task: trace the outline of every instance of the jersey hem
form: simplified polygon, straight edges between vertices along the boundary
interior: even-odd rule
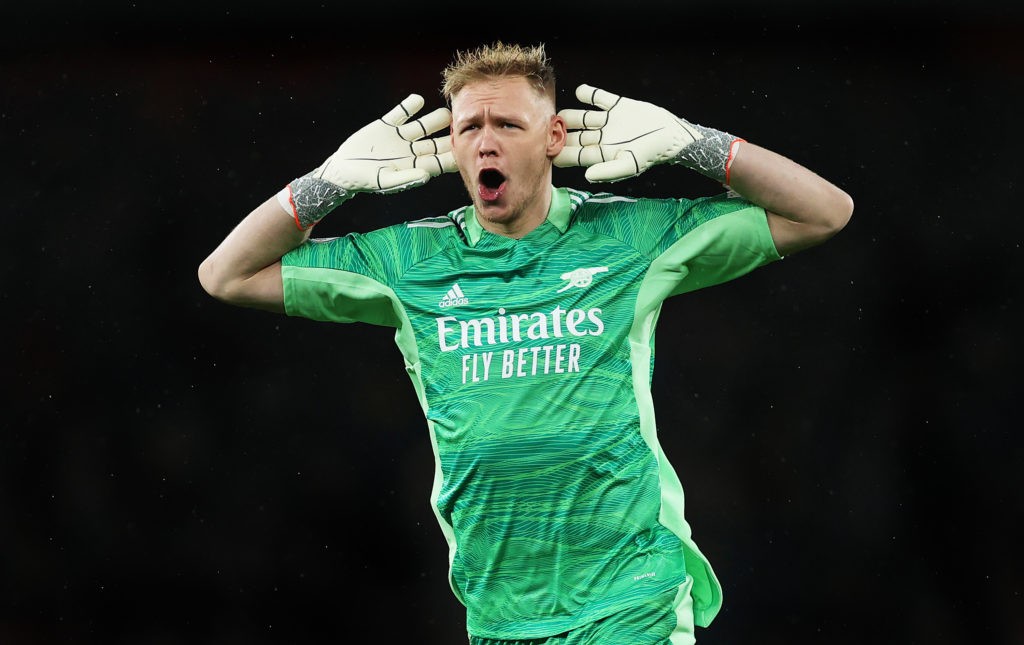
[[[595,610],[585,606],[572,617],[549,618],[540,620],[532,619],[514,623],[477,627],[471,625],[471,619],[467,618],[467,631],[471,637],[498,640],[519,640],[551,637],[569,631],[574,630],[622,611],[627,610],[647,600],[651,594],[663,593],[677,588],[686,583],[688,576],[684,574],[659,585],[645,587],[642,595],[633,592],[601,605],[600,609]]]

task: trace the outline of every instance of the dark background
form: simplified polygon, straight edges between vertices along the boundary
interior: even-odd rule
[[[329,325],[229,307],[205,295],[195,268],[241,217],[292,178],[317,166],[346,136],[415,91],[439,107],[440,72],[453,51],[497,38],[546,43],[560,75],[561,107],[576,106],[572,88],[583,82],[663,105],[686,119],[735,133],[803,163],[852,193],[857,212],[834,240],[733,282],[668,302],[661,318],[655,388],[662,442],[684,481],[689,521],[725,586],[725,607],[699,644],[877,643],[1019,645],[1024,642],[1020,409],[1022,238],[1019,153],[1024,71],[1022,10],[989,3],[551,3],[371,5],[355,9],[321,3],[213,3],[190,7],[121,2],[5,6],[0,56],[3,388],[0,455],[0,644],[463,643],[465,619],[446,582],[446,546],[428,503],[433,464],[425,423],[388,328]],[[332,235],[440,213],[467,201],[458,179],[452,174],[406,194],[359,197],[322,223],[319,235]],[[698,196],[719,189],[710,179],[660,166],[613,189],[626,194]],[[579,169],[556,169],[556,183],[588,189]]]

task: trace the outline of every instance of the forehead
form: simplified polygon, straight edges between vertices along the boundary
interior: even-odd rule
[[[542,94],[524,77],[500,77],[483,79],[469,83],[452,98],[453,119],[468,118],[486,111],[498,111],[531,112],[537,110],[545,112],[552,112],[553,108]]]

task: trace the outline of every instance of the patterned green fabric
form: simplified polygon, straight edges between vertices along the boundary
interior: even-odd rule
[[[706,626],[721,607],[721,589],[711,567],[693,542],[683,512],[683,490],[658,441],[650,385],[653,372],[655,324],[664,298],[733,279],[777,258],[763,210],[739,198],[636,199],[557,188],[546,222],[518,241],[483,231],[470,206],[442,216],[327,240],[311,240],[282,259],[287,314],[325,321],[368,323],[396,327],[396,340],[425,415],[437,462],[431,501],[450,550],[450,584],[466,607],[468,632],[478,637],[518,639],[550,636],[607,616],[650,596],[679,587],[692,575],[695,621]]]

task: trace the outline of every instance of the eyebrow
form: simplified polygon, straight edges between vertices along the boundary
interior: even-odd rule
[[[493,109],[485,111],[476,111],[453,120],[453,124],[460,124],[468,122],[477,122],[489,119],[504,122],[523,123],[529,120],[516,111],[500,111]]]

